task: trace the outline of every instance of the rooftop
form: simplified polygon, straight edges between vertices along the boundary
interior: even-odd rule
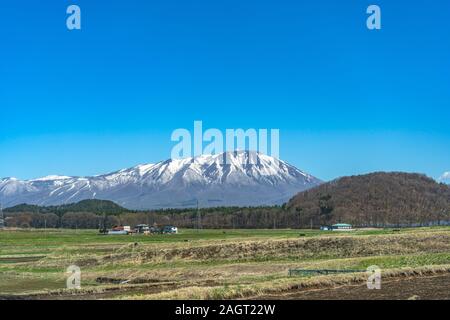
[[[339,223],[338,224],[334,224],[333,227],[352,227],[352,226],[351,224]]]

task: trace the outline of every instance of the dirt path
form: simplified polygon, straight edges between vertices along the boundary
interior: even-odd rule
[[[276,295],[257,297],[257,299],[292,300],[405,300],[409,299],[428,300],[450,300],[450,274],[425,277],[416,277],[393,279],[382,281],[381,290],[369,290],[365,283],[360,285],[347,285],[333,288],[315,289],[293,292],[281,295]]]
[[[10,263],[12,264],[19,263],[36,262],[46,257],[44,256],[22,256],[20,257],[0,257],[0,263]]]
[[[113,299],[125,294],[129,295],[150,294],[159,293],[186,287],[187,285],[181,282],[174,282],[172,283],[168,282],[166,283],[154,283],[131,286],[124,285],[105,289],[101,292],[84,292],[71,294],[66,292],[60,293],[28,295],[0,295],[0,300],[90,300],[109,299]],[[213,286],[218,285],[215,281],[207,280],[195,284],[195,286]]]
[[[121,287],[107,289],[101,292],[88,292],[76,293],[72,294],[68,293],[39,294],[33,295],[0,295],[0,300],[88,300],[107,299],[111,299],[122,294],[141,294],[158,293],[167,290],[172,290],[180,287],[180,285],[174,284],[169,284],[163,285],[157,284],[159,285],[154,285],[130,287],[125,286]]]

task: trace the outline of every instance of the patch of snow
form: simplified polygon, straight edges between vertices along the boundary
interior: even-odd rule
[[[49,175],[44,177],[31,180],[30,180],[31,182],[42,181],[48,181],[63,180],[72,179],[72,177],[66,176],[53,175]]]
[[[439,179],[439,182],[450,184],[450,171],[446,171],[448,172],[444,172]]]

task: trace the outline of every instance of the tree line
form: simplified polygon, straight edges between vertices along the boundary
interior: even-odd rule
[[[219,209],[215,210],[193,210],[173,212],[160,211],[146,212],[129,212],[117,215],[104,215],[87,212],[68,212],[62,215],[51,213],[22,213],[6,214],[6,226],[24,228],[58,228],[81,229],[94,229],[109,228],[119,225],[125,225],[134,226],[140,224],[145,224],[159,226],[174,225],[180,228],[230,229],[251,228],[261,229],[314,228],[339,222],[351,223],[356,227],[405,227],[439,225],[450,225],[449,211],[444,215],[438,215],[429,219],[417,219],[413,218],[399,221],[396,219],[388,219],[374,215],[367,218],[359,216],[349,217],[345,219],[331,217],[330,213],[325,213],[318,203],[316,215],[309,215],[301,209],[288,209],[284,207],[243,208],[223,211]]]

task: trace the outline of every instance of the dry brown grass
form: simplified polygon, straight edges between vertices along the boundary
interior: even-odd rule
[[[133,259],[138,263],[185,260],[227,260],[250,259],[270,257],[271,259],[289,256],[294,256],[300,259],[327,257],[340,257],[345,258],[367,256],[405,254],[411,254],[423,252],[441,252],[450,251],[450,232],[434,232],[430,233],[366,236],[336,236],[309,238],[305,239],[285,240],[236,241],[218,244],[159,249],[155,248],[143,248],[133,253],[107,255],[103,258],[102,263]]]
[[[367,281],[367,274],[353,274],[337,275],[319,276],[311,278],[288,278],[265,282],[252,285],[243,285],[224,287],[191,287],[155,294],[127,296],[122,296],[121,299],[146,299],[165,300],[172,299],[176,300],[181,299],[204,299],[208,300],[215,299],[230,299],[253,298],[265,295],[277,295],[298,290],[303,290],[317,288],[333,287],[335,286],[357,284]],[[441,266],[414,268],[405,268],[388,270],[384,270],[382,274],[383,279],[389,279],[405,277],[410,277],[427,276],[448,273],[450,273],[450,264]]]

